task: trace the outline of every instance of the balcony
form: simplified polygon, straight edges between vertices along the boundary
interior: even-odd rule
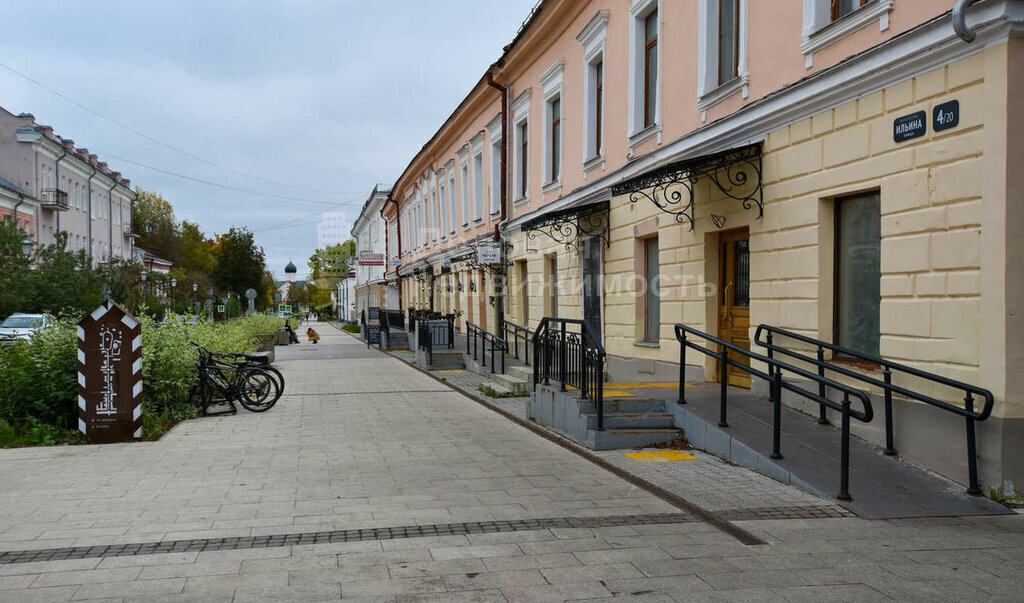
[[[47,188],[41,190],[40,200],[40,204],[42,208],[58,211],[64,211],[69,209],[68,193],[56,188]]]

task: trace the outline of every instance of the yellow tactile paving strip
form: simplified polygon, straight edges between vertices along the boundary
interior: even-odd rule
[[[631,453],[624,453],[626,457],[642,462],[668,462],[675,461],[696,460],[697,456],[678,450],[657,450],[655,451],[647,451]]]

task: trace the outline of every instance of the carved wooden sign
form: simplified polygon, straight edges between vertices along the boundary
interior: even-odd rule
[[[90,443],[109,443],[136,440],[142,437],[142,371],[141,324],[119,305],[108,299],[79,323],[77,331],[78,339],[78,387],[79,429]]]

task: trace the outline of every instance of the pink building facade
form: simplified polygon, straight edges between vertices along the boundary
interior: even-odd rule
[[[495,63],[405,168],[385,205],[390,281],[401,287],[400,306],[456,314],[456,321],[497,332],[508,322],[533,331],[544,317],[574,318],[590,323],[606,352],[610,381],[667,381],[680,376],[676,323],[699,329],[741,348],[754,349],[758,324],[775,326],[870,356],[879,356],[986,388],[996,396],[992,416],[979,426],[982,482],[1024,481],[1024,387],[1010,377],[1024,368],[1024,331],[1012,318],[1024,301],[1024,279],[1010,268],[1018,243],[1007,231],[1024,220],[1024,187],[1012,167],[1023,153],[1020,120],[1011,109],[1024,81],[1021,2],[993,0],[975,5],[951,0],[595,0],[587,2],[544,0]],[[962,421],[904,400],[898,410],[922,418],[896,428],[902,454],[965,483],[968,463],[961,444],[938,449],[934,437],[963,442]],[[689,356],[684,370],[688,381],[721,379],[716,359]],[[503,260],[496,266],[480,266],[476,249],[498,243]],[[726,378],[735,386],[766,389],[764,382],[730,369]],[[928,394],[961,405],[964,395],[923,384]],[[878,424],[857,427],[858,436],[880,443]],[[963,33],[955,30],[953,8],[966,6]],[[855,370],[875,375],[879,367],[854,363]]]

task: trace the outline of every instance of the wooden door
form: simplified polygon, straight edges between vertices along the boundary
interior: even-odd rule
[[[719,242],[719,264],[720,276],[718,298],[719,323],[718,334],[719,338],[744,349],[750,350],[749,333],[750,322],[749,299],[750,268],[749,253],[749,232],[745,229],[721,234]],[[741,369],[731,366],[728,373],[728,383],[732,385],[750,388],[750,375]],[[734,353],[731,358],[749,365],[749,360]]]

